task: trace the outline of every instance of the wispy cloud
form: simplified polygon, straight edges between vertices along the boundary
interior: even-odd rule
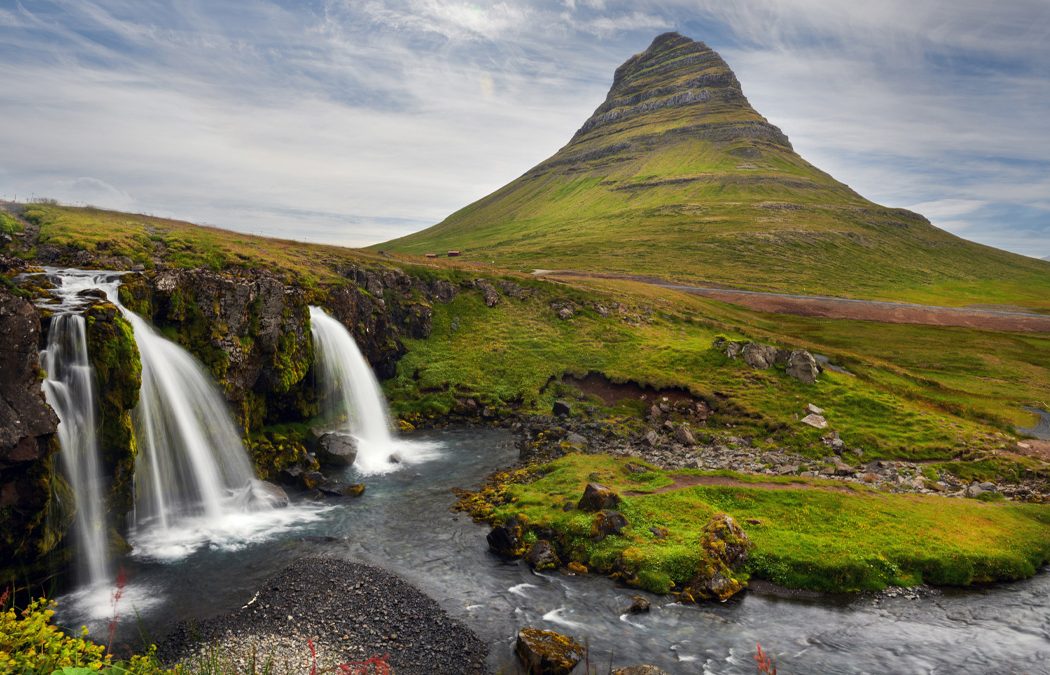
[[[637,0],[576,0],[478,3],[465,0],[319,0],[313,3],[134,0],[26,0],[0,8],[0,117],[0,194],[49,196],[205,221],[240,229],[350,244],[372,243],[426,226],[515,177],[560,147],[604,97],[615,67],[663,30],[676,29],[718,48],[734,67],[755,107],[784,129],[804,156],[876,201],[923,210],[935,223],[980,241],[1038,255],[1050,255],[1050,78],[1050,7],[1042,0],[977,1],[889,0],[863,4],[816,0]]]

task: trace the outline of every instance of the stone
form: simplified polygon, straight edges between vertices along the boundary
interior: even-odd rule
[[[649,600],[643,596],[635,594],[631,598],[631,605],[626,609],[626,613],[631,614],[638,614],[651,612],[651,604]]]
[[[629,525],[628,520],[619,511],[601,511],[595,514],[594,519],[592,523],[591,534],[595,539],[603,539],[607,536],[612,535],[620,535],[624,529]]]
[[[609,488],[596,483],[588,483],[585,489],[584,493],[577,506],[581,510],[591,512],[601,511],[607,509],[614,509],[618,507],[621,500],[619,495]]]
[[[525,560],[534,570],[540,571],[560,568],[561,562],[552,544],[547,540],[541,539],[533,543],[525,556]]]
[[[361,484],[348,484],[337,481],[329,480],[325,480],[317,488],[323,495],[334,497],[360,497],[365,491],[365,485]]]
[[[681,425],[675,431],[675,437],[678,442],[684,445],[689,446],[695,445],[696,441],[691,431],[687,425]]]
[[[710,599],[724,601],[736,594],[745,587],[745,583],[734,576],[734,571],[746,562],[752,544],[748,536],[728,514],[720,513],[712,517],[706,525],[700,540],[701,558],[696,576],[683,587],[682,598],[688,600]]]
[[[814,414],[809,414],[802,419],[801,422],[817,429],[824,429],[828,427],[827,421],[823,416]]]
[[[823,415],[825,411],[821,408],[811,403],[806,406],[806,412],[810,414]]]
[[[263,509],[274,508],[283,508],[288,506],[290,502],[288,495],[284,489],[275,484],[266,481],[258,480],[253,480],[249,487],[248,495],[250,508],[259,508]]]
[[[519,630],[516,641],[515,652],[527,675],[568,675],[584,657],[586,653],[585,647],[571,637],[552,631],[528,627]]]
[[[791,352],[786,369],[787,374],[805,384],[814,384],[820,372],[819,366],[813,356],[808,351],[802,350],[796,350]]]
[[[355,462],[357,454],[357,443],[355,438],[347,434],[328,432],[321,435],[318,439],[316,455],[319,462],[325,465],[339,467],[345,467],[350,466]]]
[[[767,369],[773,366],[776,356],[777,351],[774,347],[757,343],[749,342],[744,345],[741,352],[744,361],[749,365],[758,369]]]
[[[577,575],[584,575],[588,573],[588,568],[584,565],[576,561],[570,561],[566,567],[569,573]]]
[[[964,493],[966,497],[972,498],[976,498],[985,493],[985,491],[979,484],[975,482],[970,485],[965,489]]]
[[[304,488],[308,490],[313,490],[318,489],[325,480],[324,475],[318,471],[309,471],[301,474],[300,477],[301,482]]]
[[[486,537],[487,542],[490,550],[499,556],[510,559],[520,558],[526,552],[526,546],[524,542],[524,526],[518,518],[512,517],[503,524],[493,527]]]
[[[613,670],[611,675],[668,675],[666,671],[656,666],[648,664],[630,666]]]
[[[569,432],[564,439],[566,443],[577,448],[586,448],[588,444],[588,441],[586,437],[576,432]]]
[[[567,301],[553,301],[550,305],[551,309],[555,312],[559,319],[566,320],[573,318],[575,316],[576,310],[574,303]]]
[[[500,296],[497,290],[490,282],[480,279],[475,279],[473,283],[476,288],[482,292],[484,302],[487,307],[493,307],[500,303]]]
[[[554,416],[567,417],[571,415],[571,408],[569,404],[562,400],[556,400],[553,404],[552,409],[552,413]]]
[[[658,433],[654,430],[649,430],[644,436],[644,441],[651,447],[657,446],[659,442],[659,438]]]

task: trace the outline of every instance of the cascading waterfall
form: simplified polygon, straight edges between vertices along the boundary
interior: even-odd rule
[[[403,463],[413,463],[433,457],[434,444],[402,441],[393,435],[393,427],[382,391],[371,367],[360,351],[353,337],[343,325],[319,307],[310,306],[310,314],[318,385],[330,419],[342,419],[340,431],[355,437],[357,444],[357,457],[354,465],[358,472],[365,474],[380,473],[393,470]]]
[[[106,537],[108,529],[105,517],[96,427],[96,405],[93,370],[88,359],[85,317],[67,311],[53,316],[49,331],[47,348],[41,353],[41,364],[47,375],[43,387],[46,399],[59,417],[58,437],[61,449],[59,458],[62,470],[73,491],[75,512],[73,533],[75,542],[78,580],[81,586],[107,586],[112,576]]]

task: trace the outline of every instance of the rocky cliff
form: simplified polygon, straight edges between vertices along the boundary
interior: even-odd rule
[[[46,402],[41,388],[42,374],[39,365],[39,352],[41,347],[40,322],[37,311],[29,301],[14,294],[4,286],[0,286],[0,526],[0,572],[6,581],[11,572],[5,568],[16,561],[35,560],[52,550],[59,541],[59,534],[68,523],[68,514],[62,515],[59,500],[69,491],[53,469],[58,418]]]

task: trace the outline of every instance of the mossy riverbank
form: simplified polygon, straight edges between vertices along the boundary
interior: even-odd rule
[[[681,588],[693,578],[705,559],[700,542],[705,526],[715,514],[726,513],[742,527],[754,546],[740,574],[790,588],[834,592],[850,592],[923,584],[960,586],[1028,578],[1050,560],[1050,506],[886,493],[833,481],[792,477],[752,476],[727,472],[663,471],[638,461],[599,455],[570,454],[547,465],[503,474],[481,492],[464,494],[460,504],[477,518],[490,523],[505,523],[513,517],[521,524],[525,543],[548,538],[554,545],[562,564],[573,563],[653,592],[664,593]],[[596,514],[575,508],[587,483],[600,483],[621,495],[618,510],[628,522],[618,534],[595,537]]]

